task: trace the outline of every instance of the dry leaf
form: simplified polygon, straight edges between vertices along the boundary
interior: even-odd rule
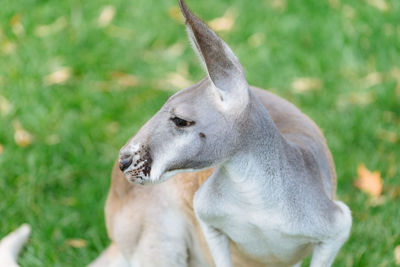
[[[17,145],[21,147],[26,147],[31,144],[32,140],[33,139],[31,134],[23,128],[20,122],[18,121],[13,121],[13,126],[15,131],[14,138],[14,139]]]
[[[70,246],[76,248],[82,248],[87,246],[87,241],[83,239],[68,239],[66,243]]]
[[[184,23],[184,19],[182,15],[181,16],[180,8],[177,6],[173,6],[168,9],[168,13],[169,17],[173,19],[175,21],[179,23]]]
[[[383,79],[381,74],[377,72],[371,72],[373,73],[369,73],[364,79],[364,81],[367,87],[371,87],[378,84],[382,82]]]
[[[368,199],[367,205],[373,207],[375,207],[380,206],[386,203],[387,201],[387,197],[383,196],[378,196],[380,197],[373,197]]]
[[[163,53],[163,55],[164,57],[175,58],[181,55],[184,51],[186,46],[179,42],[176,42],[176,43],[166,49]]]
[[[370,172],[365,166],[364,164],[360,164],[357,169],[358,176],[357,180],[353,184],[362,191],[373,197],[378,197],[381,195],[383,187],[383,181],[382,179],[379,171]]]
[[[171,73],[167,75],[167,82],[172,86],[180,89],[188,87],[193,84],[192,83],[192,82],[185,78],[182,74],[178,73]]]
[[[164,77],[164,79],[156,81],[157,82],[152,83],[152,86],[161,90],[171,91],[174,92],[179,89],[185,88],[191,86],[194,82],[187,78],[185,78],[189,76],[188,66],[186,63],[180,62],[177,67],[176,72],[172,72],[167,74]]]
[[[356,13],[353,7],[349,6],[351,5],[344,4],[342,10],[343,13],[346,18],[352,20],[350,19],[354,19],[356,15]]]
[[[348,97],[348,101],[352,104],[363,106],[367,105],[373,102],[375,99],[374,94],[373,96],[372,92],[352,92]]]
[[[63,30],[67,25],[67,21],[65,17],[60,17],[52,23],[48,25],[40,25],[35,28],[35,35],[39,37],[43,37],[55,34]]]
[[[2,116],[6,116],[11,110],[12,106],[8,100],[4,97],[0,95],[0,113]]]
[[[385,0],[366,0],[367,3],[372,6],[383,12],[385,12],[389,10],[389,7]]]
[[[13,16],[10,21],[10,25],[14,34],[18,36],[23,35],[25,32],[24,28],[21,22],[21,15],[19,14],[17,14]]]
[[[282,11],[284,11],[286,8],[287,4],[286,0],[268,0],[269,5],[273,8],[278,9]]]
[[[398,67],[393,67],[390,71],[391,76],[398,82],[396,83],[400,83],[400,68]]]
[[[388,187],[387,194],[389,196],[390,200],[398,200],[400,196],[400,186],[395,186],[391,185],[393,186]],[[386,195],[386,190],[385,193]]]
[[[311,78],[305,77],[303,78],[298,78],[293,81],[291,85],[293,89],[294,92],[301,93],[309,91],[316,90],[320,89],[322,86],[322,82],[320,79],[316,78]]]
[[[134,32],[132,29],[119,27],[114,25],[109,25],[105,30],[106,34],[112,37],[114,37],[125,40],[128,40],[133,36]]]
[[[64,67],[60,69],[46,76],[45,76],[43,80],[46,85],[61,84],[65,83],[70,77],[71,75],[71,69],[67,67]]]
[[[60,143],[60,138],[57,134],[54,134],[47,136],[45,140],[48,145],[54,145]]]
[[[118,72],[113,72],[111,73],[112,79],[116,81],[118,85],[124,88],[129,87],[133,87],[137,85],[138,85],[138,78],[134,76],[123,72],[120,72],[116,71]]]
[[[396,123],[397,117],[395,113],[391,111],[387,111],[387,110],[383,112],[383,121],[389,123]]]
[[[340,4],[340,0],[330,0],[328,1],[331,8],[335,9],[339,8],[341,3]]]
[[[392,143],[396,143],[399,139],[399,138],[396,132],[388,130],[380,129],[379,129],[377,134],[379,138],[385,141],[391,142]]]
[[[400,265],[400,245],[397,245],[394,250],[395,263],[398,265]]]
[[[7,55],[12,54],[16,51],[16,46],[13,42],[6,40],[5,39],[2,43],[1,48],[2,52]]]
[[[234,25],[236,16],[235,12],[231,9],[228,9],[223,16],[209,21],[209,25],[213,30],[218,31],[231,31]]]
[[[106,126],[107,133],[114,135],[119,131],[120,127],[119,123],[115,121],[114,121],[110,123]]]
[[[351,104],[354,105],[364,106],[369,104],[375,101],[375,95],[370,91],[364,91],[362,92],[353,92],[349,94],[348,93],[340,95],[337,99],[336,104],[338,108],[342,110],[344,109]]]
[[[110,5],[108,5],[103,7],[97,21],[99,26],[101,27],[105,27],[109,25],[113,19],[115,15],[115,7]]]
[[[262,44],[265,39],[265,34],[260,32],[259,33],[255,33],[248,38],[248,44],[252,47],[258,47]]]
[[[3,153],[4,149],[3,150],[3,146],[4,145],[0,144],[0,155]]]

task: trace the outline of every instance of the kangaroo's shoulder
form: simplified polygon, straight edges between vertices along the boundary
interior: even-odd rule
[[[329,174],[331,196],[334,197],[336,190],[336,173],[333,159],[328,147],[324,136],[322,132],[315,122],[311,119],[293,104],[281,97],[271,92],[255,87],[251,87],[251,90],[255,96],[259,99],[267,110],[281,134],[289,141],[295,144],[301,148],[305,148],[310,147],[311,142],[315,143],[317,150],[321,152],[325,160]],[[321,156],[317,158],[320,160]]]

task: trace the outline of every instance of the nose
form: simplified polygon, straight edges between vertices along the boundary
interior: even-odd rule
[[[119,161],[119,167],[121,171],[123,171],[129,167],[132,163],[132,156],[130,155],[125,155],[121,157]]]

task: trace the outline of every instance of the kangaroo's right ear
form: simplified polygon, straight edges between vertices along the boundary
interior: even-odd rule
[[[207,72],[217,91],[224,106],[239,108],[244,108],[248,102],[248,86],[243,69],[239,61],[227,44],[213,31],[189,10],[183,0],[179,0],[181,11],[185,19],[185,23],[189,38],[195,51],[199,56]]]

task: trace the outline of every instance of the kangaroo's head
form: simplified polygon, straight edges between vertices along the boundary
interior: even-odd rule
[[[119,165],[125,176],[130,182],[143,184],[160,182],[168,178],[177,171],[196,170],[216,165],[223,162],[229,158],[237,151],[240,141],[240,128],[249,100],[249,90],[241,64],[232,51],[222,39],[188,9],[184,2],[180,0],[179,4],[184,17],[189,38],[207,73],[207,77],[196,84],[173,95],[163,106],[120,151],[119,160]]]

